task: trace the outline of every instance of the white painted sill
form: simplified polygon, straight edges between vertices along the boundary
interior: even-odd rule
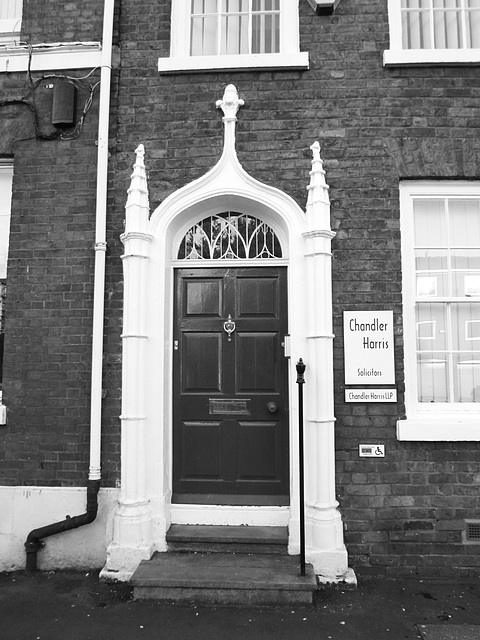
[[[32,49],[31,66],[31,71],[65,70],[72,69],[93,68],[101,65],[102,55],[100,42],[81,42],[76,43],[58,43],[34,45]],[[0,45],[0,73],[11,72],[27,72],[30,53],[28,47],[24,45]]]
[[[160,74],[201,72],[212,71],[239,71],[256,69],[257,70],[304,70],[309,68],[309,59],[308,52],[296,52],[298,53],[260,54],[246,54],[218,56],[167,57],[158,59],[158,69]]]
[[[397,421],[397,440],[403,441],[480,441],[480,415],[473,416],[469,416],[454,414],[451,415],[441,414],[436,415],[432,415]]]
[[[392,49],[384,51],[383,62],[384,66],[402,66],[441,65],[447,66],[480,65],[480,49],[446,50],[397,50]]]

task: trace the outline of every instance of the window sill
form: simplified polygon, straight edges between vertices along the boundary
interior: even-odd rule
[[[16,30],[11,32],[0,30],[0,44],[13,47],[20,41],[20,32]]]
[[[30,71],[65,70],[96,67],[101,65],[101,44],[97,42],[91,42],[79,43],[58,43],[34,45],[32,51]],[[9,44],[0,46],[0,72],[23,72],[28,70],[30,53],[28,47],[24,45],[18,45],[12,46]]]
[[[480,49],[445,50],[385,50],[383,62],[384,66],[433,65],[445,65],[449,66],[464,65],[480,65]]]
[[[309,68],[309,59],[307,51],[288,54],[266,54],[215,56],[176,57],[160,58],[158,62],[158,69],[160,74],[177,73],[185,73],[229,70],[227,71],[260,70],[284,69],[291,70],[304,70]]]
[[[446,414],[438,414],[436,417],[432,415],[397,421],[397,439],[400,441],[480,441],[480,413],[475,416],[470,416],[455,414],[450,415]]]

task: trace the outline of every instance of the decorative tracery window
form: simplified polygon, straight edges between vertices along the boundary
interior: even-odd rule
[[[209,216],[197,223],[188,230],[181,242],[178,253],[178,259],[183,260],[262,259],[282,258],[281,245],[273,229],[263,221],[251,215],[231,212],[226,212],[221,214]]]

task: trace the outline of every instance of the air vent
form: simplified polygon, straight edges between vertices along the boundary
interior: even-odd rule
[[[480,544],[480,520],[465,520],[465,529],[463,538],[464,543],[473,543]]]

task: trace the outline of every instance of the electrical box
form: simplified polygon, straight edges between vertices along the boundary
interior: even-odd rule
[[[60,128],[65,127],[73,127],[76,122],[76,98],[77,90],[75,86],[71,81],[65,80],[56,81],[53,91],[52,124]]]

